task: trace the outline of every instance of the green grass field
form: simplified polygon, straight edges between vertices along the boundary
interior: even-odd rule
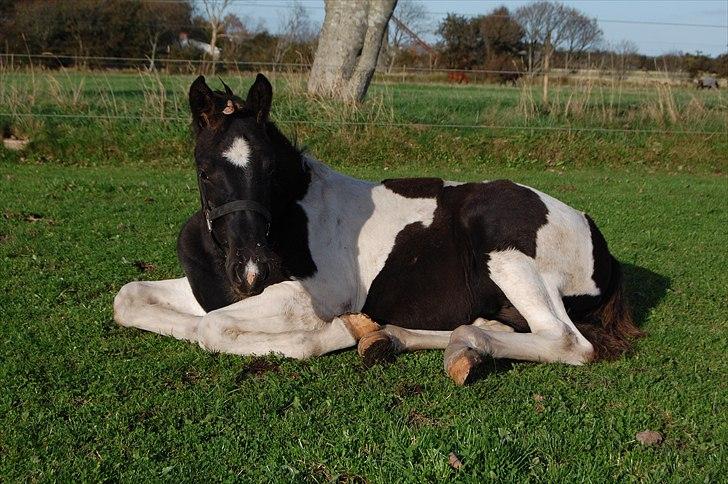
[[[209,354],[191,344],[114,325],[111,304],[115,292],[128,280],[173,278],[182,274],[174,255],[177,230],[199,204],[185,123],[112,120],[0,118],[32,135],[35,142],[22,154],[0,150],[0,356],[0,476],[7,481],[132,480],[238,480],[251,482],[462,481],[578,481],[721,482],[728,467],[728,274],[728,181],[726,177],[728,135],[695,136],[357,127],[303,127],[297,132],[313,153],[346,173],[366,178],[425,175],[467,180],[507,177],[534,186],[592,215],[623,264],[638,322],[648,334],[628,358],[582,367],[521,363],[489,363],[490,372],[469,388],[456,388],[444,374],[440,350],[403,355],[393,365],[364,369],[354,350],[305,361]],[[470,86],[452,94],[437,86],[374,86],[396,99],[382,98],[379,109],[395,114],[375,114],[363,109],[346,115],[370,120],[407,118],[442,123],[452,97],[466,110],[468,96],[517,103],[518,89]],[[292,108],[338,120],[332,107],[283,97]],[[663,444],[649,448],[635,441],[635,433],[650,428],[665,436]],[[144,97],[132,77],[114,81],[130,90],[128,105],[142,105]],[[711,126],[725,130],[725,109],[720,100],[711,109]],[[77,108],[50,103],[33,105],[34,111],[77,112]],[[415,91],[418,102],[396,104],[400,93]],[[456,471],[447,464],[450,451],[458,455],[464,466]],[[552,123],[545,114],[533,123]]]

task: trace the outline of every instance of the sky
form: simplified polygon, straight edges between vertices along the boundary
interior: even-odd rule
[[[690,52],[700,51],[714,56],[728,51],[728,0],[564,0],[563,3],[578,9],[590,17],[595,17],[599,20],[606,42],[613,43],[628,40],[634,42],[642,53],[654,55],[677,51]],[[513,10],[530,2],[525,0],[415,0],[423,4],[429,12],[433,31],[441,19],[449,12],[465,15],[483,14],[502,4]],[[266,28],[272,31],[278,31],[283,16],[290,8],[293,0],[233,0],[231,10],[242,17],[248,17],[254,24],[261,20]],[[311,20],[321,25],[324,15],[324,0],[298,0],[308,10]],[[702,26],[672,25],[659,25],[617,22],[617,21],[698,24]],[[436,37],[432,34],[425,40],[436,42]]]

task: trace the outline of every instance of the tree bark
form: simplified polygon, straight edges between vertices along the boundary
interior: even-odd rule
[[[551,34],[549,33],[546,38],[546,41],[544,47],[543,72],[543,91],[542,100],[544,105],[548,105],[549,72],[550,68],[550,58],[553,51],[551,41]]]
[[[364,98],[374,73],[386,28],[398,0],[363,0],[355,2],[348,0],[326,0],[325,5],[326,12],[317,50],[309,77],[308,86],[309,93],[338,98],[348,102],[359,102]]]

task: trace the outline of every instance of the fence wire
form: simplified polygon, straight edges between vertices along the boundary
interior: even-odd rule
[[[35,59],[47,61],[56,61],[60,67],[64,67],[62,61],[74,61],[122,64],[132,67],[139,67],[143,64],[145,70],[151,64],[204,65],[213,65],[227,67],[232,67],[237,70],[246,70],[245,67],[261,67],[291,69],[309,69],[315,64],[305,62],[255,61],[200,59],[192,59],[137,57],[87,56],[69,54],[59,54],[43,53],[39,54],[17,53],[0,53],[0,59],[6,59],[6,65],[12,66],[15,60],[21,61]],[[396,66],[389,70],[378,70],[376,74],[385,75],[405,75],[409,73],[461,73],[474,75],[481,74],[495,74],[529,76],[539,76],[545,73],[540,67],[533,70],[464,69],[437,67]],[[558,76],[560,71],[568,71],[569,76],[576,77],[583,75],[599,77],[623,77],[634,74],[654,73],[661,77],[653,77],[652,80],[658,80],[662,77],[667,81],[670,75],[687,79],[686,75],[677,76],[673,73],[657,68],[653,71],[647,71],[632,69],[607,69],[596,67],[553,67],[550,71],[551,75]],[[320,64],[321,67],[339,69],[340,65]]]
[[[530,126],[508,125],[407,122],[326,121],[318,120],[288,119],[284,120],[275,120],[276,124],[289,125],[338,126],[370,127],[391,128],[395,127],[419,129],[423,128],[442,129],[506,130],[531,131],[556,131],[647,134],[701,135],[705,136],[728,135],[728,129],[723,131],[642,129],[589,127],[559,126]],[[0,117],[20,117],[43,118],[110,120],[136,120],[146,122],[172,121],[189,123],[192,119],[188,117],[172,116],[111,115],[101,114],[73,114],[0,112]]]

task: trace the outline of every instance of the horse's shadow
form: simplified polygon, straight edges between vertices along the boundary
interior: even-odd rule
[[[642,329],[649,315],[650,311],[664,299],[671,282],[669,278],[646,268],[627,263],[620,263],[624,276],[626,298],[631,307],[635,323]],[[480,372],[487,374],[506,372],[518,365],[531,363],[515,360],[490,358]]]
[[[627,263],[622,263],[625,283],[625,292],[632,309],[635,322],[639,327],[643,326],[651,310],[659,304],[665,296],[669,287],[671,282],[669,278],[665,276],[652,271],[643,267]]]

